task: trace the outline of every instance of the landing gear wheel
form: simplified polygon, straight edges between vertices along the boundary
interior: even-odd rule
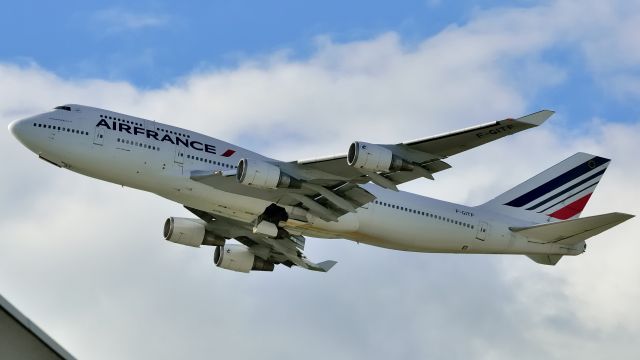
[[[254,233],[257,233],[280,239],[289,237],[289,233],[279,225],[280,221],[288,221],[288,214],[284,208],[272,203],[265,210],[256,220],[253,230]]]
[[[286,222],[289,218],[288,214],[284,208],[273,203],[268,206],[260,216],[258,216],[258,222],[267,221],[277,225],[282,221]]]

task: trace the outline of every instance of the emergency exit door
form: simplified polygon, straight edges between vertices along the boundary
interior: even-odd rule
[[[486,238],[489,231],[489,226],[487,222],[481,221],[478,224],[478,229],[476,235],[476,239],[483,241],[485,241]]]

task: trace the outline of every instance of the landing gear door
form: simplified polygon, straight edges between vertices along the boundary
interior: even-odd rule
[[[478,223],[478,227],[476,235],[476,239],[483,241],[485,241],[488,233],[489,231],[489,226],[487,222],[481,221]]]
[[[102,146],[104,142],[104,135],[105,131],[104,128],[100,127],[101,128],[97,127],[95,129],[94,141],[92,142],[96,145],[100,145]]]

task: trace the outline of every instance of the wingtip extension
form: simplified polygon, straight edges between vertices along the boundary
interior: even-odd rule
[[[554,111],[545,109],[522,117],[517,119],[517,121],[524,122],[532,125],[537,126],[541,125],[543,123],[555,113]]]
[[[331,268],[337,264],[337,261],[329,260],[325,261],[324,261],[317,264],[320,269],[322,269],[323,272],[328,272]]]
[[[620,222],[623,222],[631,219],[635,217],[635,215],[634,214],[622,213],[615,213],[619,215],[619,217],[623,220]]]

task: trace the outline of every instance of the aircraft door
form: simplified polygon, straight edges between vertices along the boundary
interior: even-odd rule
[[[476,239],[483,241],[485,241],[488,233],[489,231],[489,226],[487,222],[481,221],[478,224],[478,229],[476,235]]]
[[[96,127],[95,130],[94,141],[92,142],[96,145],[100,145],[102,146],[104,142],[104,136],[105,132],[104,128],[98,127]]]
[[[174,162],[179,165],[182,166],[184,162],[185,150],[185,148],[178,145],[175,150]]]
[[[50,141],[55,141],[56,133],[57,131],[55,130],[56,128],[54,125],[52,130],[50,130],[50,133],[48,137]]]

